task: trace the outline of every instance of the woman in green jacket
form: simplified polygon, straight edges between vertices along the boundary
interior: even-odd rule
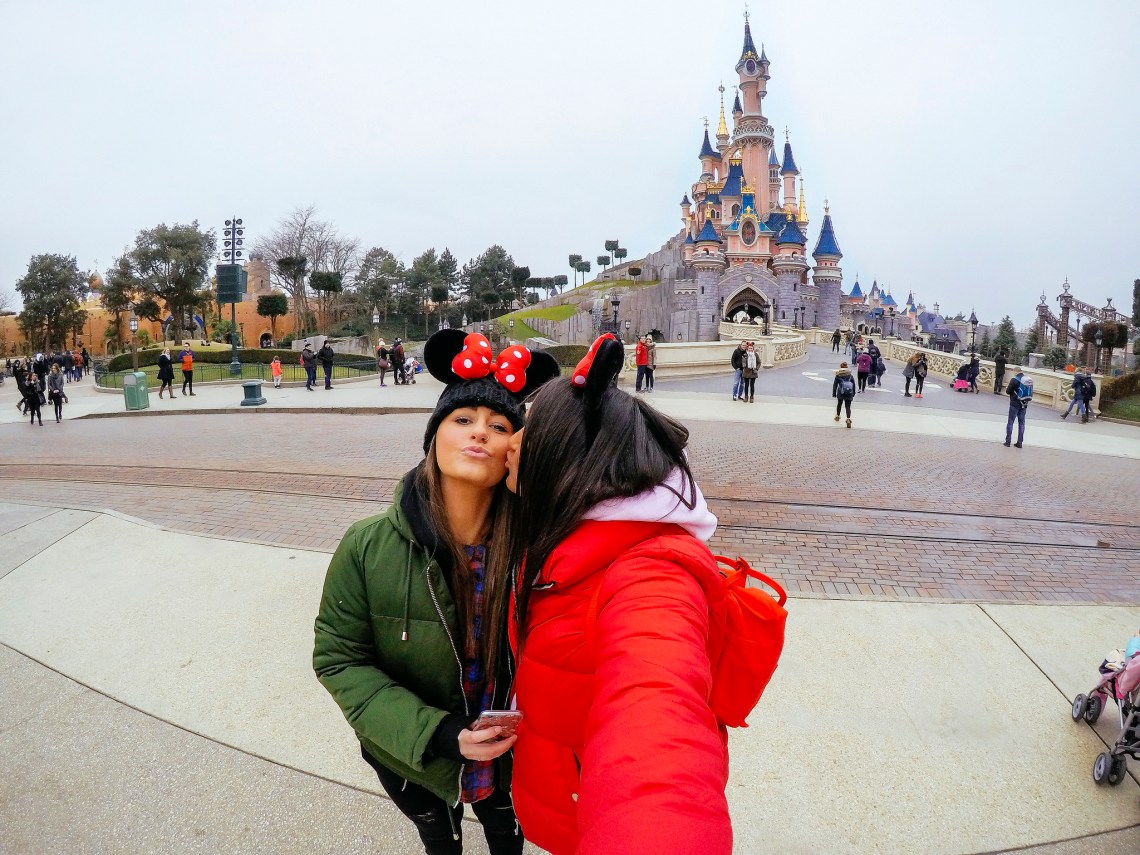
[[[495,360],[484,336],[446,329],[430,337],[423,355],[430,373],[446,384],[424,434],[425,459],[400,481],[388,512],[351,525],[331,560],[315,627],[314,667],[320,681],[335,699],[360,739],[361,752],[398,808],[414,822],[428,855],[462,853],[462,803],[470,803],[482,826],[492,855],[518,855],[524,847],[509,796],[509,754],[515,737],[500,739],[500,728],[471,731],[470,726],[482,711],[507,707],[511,680],[509,655],[502,649],[508,590],[506,554],[487,549],[491,543],[505,543],[510,497],[503,484],[509,438],[523,423],[522,401],[559,370],[553,358],[512,345]]]

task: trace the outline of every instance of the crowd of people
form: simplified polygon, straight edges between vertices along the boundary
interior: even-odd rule
[[[43,425],[41,409],[51,402],[56,423],[62,422],[63,405],[69,401],[64,389],[66,384],[80,381],[90,370],[90,356],[85,349],[53,351],[48,354],[38,353],[28,359],[7,359],[0,377],[8,373],[14,378],[19,394],[16,406],[21,413],[28,416],[30,425]]]

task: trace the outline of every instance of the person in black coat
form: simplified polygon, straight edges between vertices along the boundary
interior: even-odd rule
[[[161,383],[159,397],[161,400],[164,391],[168,391],[172,399],[174,395],[173,389],[174,371],[169,349],[164,349],[158,359],[158,371],[157,376]]]
[[[881,379],[882,373],[885,373],[885,365],[881,366],[884,370],[880,371],[881,351],[875,343],[873,339],[869,339],[866,351],[871,357],[872,361],[871,366],[871,385],[881,386]]]
[[[41,411],[41,397],[42,393],[39,388],[37,383],[33,378],[29,377],[24,387],[24,412],[30,416],[30,424],[35,424],[38,419],[40,426],[43,426]]]
[[[317,357],[321,364],[323,371],[325,384],[324,387],[327,391],[333,388],[331,382],[335,353],[327,341],[326,341],[317,353]]]
[[[1004,350],[998,352],[994,360],[995,364],[995,380],[993,393],[996,395],[1002,394],[1007,363],[1007,358]]]

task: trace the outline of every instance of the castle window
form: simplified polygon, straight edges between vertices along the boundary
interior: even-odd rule
[[[703,296],[705,292],[705,286],[701,286],[700,288],[700,292]]]
[[[731,217],[734,218],[738,216],[741,207],[737,204],[733,204],[731,210]]]

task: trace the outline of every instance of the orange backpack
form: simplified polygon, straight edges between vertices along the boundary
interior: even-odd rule
[[[726,619],[720,655],[712,664],[712,687],[708,704],[720,722],[731,727],[747,727],[746,719],[757,703],[774,673],[783,648],[787,613],[784,607],[787,597],[782,587],[770,577],[754,569],[742,558],[731,559],[714,555],[724,584]],[[601,585],[595,588],[587,612],[586,635],[589,640],[595,625]],[[749,578],[762,582],[779,594],[777,600],[761,588],[746,586]]]

